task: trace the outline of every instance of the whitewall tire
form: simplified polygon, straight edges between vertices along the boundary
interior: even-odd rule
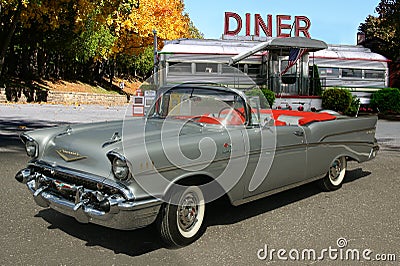
[[[321,185],[323,189],[327,191],[331,191],[339,189],[342,185],[346,172],[347,166],[347,162],[346,157],[342,157],[336,158],[332,163],[326,175],[321,181]]]
[[[159,217],[157,225],[160,232],[161,240],[165,243],[167,247],[176,248],[188,245],[198,239],[204,231],[205,209],[206,206],[203,193],[199,187],[195,186],[188,186],[190,187],[183,188],[171,193],[171,195],[169,203],[164,204]]]

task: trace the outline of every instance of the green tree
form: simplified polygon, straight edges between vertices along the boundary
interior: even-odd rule
[[[400,1],[396,0],[381,0],[376,9],[378,15],[377,17],[370,15],[366,18],[365,22],[360,24],[359,31],[365,34],[366,40],[371,42],[373,50],[382,54],[391,59],[400,59]]]
[[[200,39],[204,39],[204,34],[194,25],[193,20],[192,22],[189,18],[189,36],[188,36],[189,38]],[[186,15],[188,16],[187,13]]]

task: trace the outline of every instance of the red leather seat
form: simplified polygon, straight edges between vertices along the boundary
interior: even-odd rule
[[[298,121],[299,125],[306,125],[313,122],[328,121],[337,119],[336,118],[336,116],[325,113],[303,112],[305,111],[284,110],[272,110],[272,112],[274,119],[279,121],[279,116],[281,115],[290,116],[301,117]]]

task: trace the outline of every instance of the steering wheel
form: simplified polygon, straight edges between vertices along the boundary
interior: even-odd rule
[[[192,117],[187,120],[187,121],[192,122],[198,123],[198,120],[200,120],[202,116],[201,115],[197,115],[197,116]]]
[[[220,125],[221,123],[222,122],[217,119],[218,118],[202,115],[198,115],[200,116],[195,116],[189,119],[188,121],[198,123],[212,124],[216,124]]]

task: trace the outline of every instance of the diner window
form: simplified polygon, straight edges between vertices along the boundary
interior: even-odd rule
[[[285,75],[289,75],[292,74],[292,75],[297,73],[297,64],[294,64],[294,65],[290,67],[287,71],[286,73],[285,71]],[[281,63],[281,72],[283,72],[288,67],[289,63],[289,61],[287,60],[282,60]]]
[[[260,73],[260,71],[261,65],[253,64],[249,64],[248,67],[248,73],[246,74],[253,75],[259,75]]]
[[[223,64],[219,67],[221,68],[220,70],[222,74],[240,74],[242,71],[238,68],[242,65],[237,66],[239,65],[236,65],[230,66]]]
[[[191,73],[191,63],[183,63],[169,62],[169,72],[176,73]]]
[[[218,73],[218,64],[212,63],[196,63],[196,72],[199,73]]]
[[[238,71],[240,71],[247,74],[248,72],[248,65],[246,64],[239,64],[237,68],[240,70]]]

